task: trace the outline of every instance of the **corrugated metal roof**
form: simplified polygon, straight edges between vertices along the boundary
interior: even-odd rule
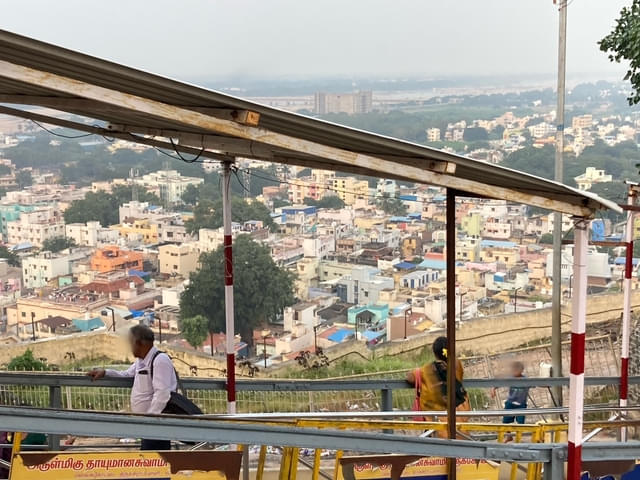
[[[589,215],[596,209],[618,207],[594,195],[530,175],[419,145],[338,125],[265,106],[224,94],[162,77],[0,30],[0,83],[0,101],[52,107],[52,101],[56,109],[119,125],[176,131],[182,134],[212,134],[220,138],[249,140],[250,152],[244,154],[226,152],[231,155],[266,159],[278,162],[416,181],[455,189],[471,195],[498,198],[554,208],[569,213]],[[240,135],[205,127],[203,121],[183,121],[169,115],[164,116],[142,111],[139,105],[118,103],[108,96],[92,96],[87,92],[98,91],[96,86],[150,102],[157,102],[191,112],[207,110],[206,116],[211,117],[215,109],[246,110],[260,114],[259,127],[243,127]],[[308,142],[346,152],[353,162],[328,151],[323,155],[322,148],[310,151]],[[60,79],[70,79],[93,88],[85,89],[61,88]],[[298,148],[276,142],[273,134],[306,143]],[[437,175],[432,175],[435,163],[455,168],[455,172],[436,170]],[[28,80],[19,74],[26,71],[41,75]],[[261,148],[262,154],[252,154]],[[19,96],[25,101],[15,102]]]

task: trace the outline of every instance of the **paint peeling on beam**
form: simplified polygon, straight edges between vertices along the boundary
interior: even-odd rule
[[[0,61],[0,75],[13,80],[50,89],[68,94],[72,94],[157,118],[226,135],[260,142],[279,148],[299,152],[344,164],[372,170],[382,175],[401,169],[405,177],[415,182],[434,185],[488,197],[522,203],[581,217],[592,217],[593,211],[586,205],[577,205],[524,192],[511,188],[502,187],[431,171],[410,165],[400,164],[374,156],[342,149],[250,126],[200,113],[192,109],[188,109],[117,91],[54,74],[41,71],[4,61]]]

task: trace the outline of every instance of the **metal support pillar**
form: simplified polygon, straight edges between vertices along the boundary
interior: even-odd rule
[[[222,178],[223,218],[224,240],[224,268],[225,290],[226,347],[227,367],[227,411],[230,415],[236,413],[235,356],[234,300],[233,283],[232,229],[231,226],[232,221],[231,212],[231,162],[226,160],[223,164]]]
[[[60,386],[49,386],[49,407],[53,409],[62,409],[62,394]],[[49,434],[48,437],[48,447],[50,451],[60,451],[60,435]]]
[[[587,292],[587,262],[588,240],[588,221],[584,219],[578,219],[575,223],[575,239],[573,271],[574,275],[574,292],[572,310],[571,335],[570,397],[569,412],[568,453],[568,461],[567,480],[578,480],[581,476],[583,432],[584,382],[586,316]]]
[[[623,296],[622,334],[621,349],[620,376],[619,399],[619,407],[627,407],[629,366],[629,348],[631,317],[631,295],[633,263],[633,227],[634,215],[631,209],[627,211],[627,221],[625,230],[626,258],[623,285]],[[634,205],[635,193],[633,186],[629,185],[627,204],[630,206]],[[627,438],[627,431],[626,427],[622,427],[620,432],[621,440],[626,442]]]
[[[446,270],[447,334],[447,409],[448,439],[456,439],[456,403],[455,394],[456,372],[456,351],[455,347],[456,341],[456,276],[455,266],[456,250],[456,195],[454,190],[447,188],[446,203]],[[448,480],[456,480],[456,458],[448,460]]]
[[[562,215],[559,211],[554,216],[553,240],[552,301],[552,333],[551,337],[552,377],[562,377],[562,320],[561,316],[562,296],[562,238],[563,234],[562,227]],[[567,7],[567,0],[559,0],[559,29],[557,95],[556,126],[556,147],[554,180],[563,184],[564,119],[565,101],[566,53]],[[557,406],[562,406],[562,388],[556,388],[553,396]]]

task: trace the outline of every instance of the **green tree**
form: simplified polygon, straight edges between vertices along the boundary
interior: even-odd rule
[[[276,198],[273,199],[273,207],[274,209],[279,208],[290,205],[290,203],[288,200],[281,198],[276,197]]]
[[[540,244],[551,245],[553,242],[553,234],[549,233],[544,233],[546,234],[541,235],[539,242]]]
[[[113,187],[111,194],[119,205],[132,201],[133,197],[133,185],[117,185]],[[137,188],[138,201],[143,202],[147,202],[156,205],[162,204],[160,198],[155,194],[138,185]]]
[[[616,25],[611,33],[598,42],[601,51],[609,54],[608,57],[611,62],[620,63],[623,61],[630,63],[624,79],[630,81],[633,91],[627,100],[631,106],[640,102],[640,0],[633,0],[631,6],[622,8],[620,16],[616,21]]]
[[[0,245],[0,258],[6,259],[11,266],[17,267],[21,265],[19,256],[18,256],[4,245]]]
[[[196,315],[192,317],[182,318],[180,322],[181,335],[189,344],[195,348],[200,347],[206,339],[208,332],[208,319],[202,315]]]
[[[23,169],[16,172],[16,182],[21,190],[22,189],[28,186],[31,186],[33,182],[31,171]]]
[[[303,203],[309,206],[315,206],[319,208],[336,209],[342,209],[345,205],[344,201],[335,195],[327,195],[319,200],[315,200],[308,197],[304,198]]]
[[[32,351],[28,348],[23,354],[12,358],[7,367],[8,370],[13,371],[45,371],[49,370],[48,365],[43,361],[35,358]]]
[[[117,224],[119,220],[119,216],[118,209],[120,205],[116,197],[113,195],[103,191],[91,192],[87,193],[84,199],[73,201],[69,207],[64,211],[64,218],[66,223],[85,223],[89,221],[99,221],[102,226],[107,226]]]
[[[12,173],[12,169],[10,166],[2,164],[0,164],[0,175],[9,175]]]
[[[463,140],[467,142],[485,141],[489,139],[489,136],[487,130],[481,127],[470,127],[465,129],[463,135]]]
[[[193,184],[188,185],[183,193],[181,198],[184,203],[190,205],[194,205],[198,202],[199,196],[199,191],[198,187],[194,186]]]
[[[186,222],[187,230],[191,233],[195,233],[201,228],[206,228],[217,229],[223,225],[222,204],[222,199],[218,199],[214,201],[206,200],[200,201],[193,210],[194,217]],[[275,224],[271,216],[270,210],[263,204],[257,201],[250,202],[238,197],[232,197],[231,205],[232,213],[232,221],[242,223],[252,220],[262,221],[265,227],[271,228],[275,228]]]
[[[608,182],[596,183],[592,185],[590,192],[619,204],[625,204],[627,201],[627,187],[623,182],[619,181],[620,182]],[[610,210],[602,211],[602,215],[614,221],[622,221],[623,218],[626,218],[626,213],[621,214]]]
[[[408,210],[406,205],[398,198],[388,196],[388,194],[386,194],[377,201],[378,207],[382,209],[386,214],[397,216],[405,216]]]
[[[275,264],[270,254],[269,248],[255,242],[247,235],[239,235],[234,242],[233,259],[236,328],[244,341],[251,345],[253,341],[252,331],[256,326],[273,319],[282,312],[283,308],[294,303],[294,275]],[[185,318],[201,315],[207,319],[209,334],[223,332],[225,328],[224,281],[224,250],[222,246],[215,251],[203,254],[200,259],[200,269],[190,275],[190,282],[181,295],[181,315]]]
[[[67,238],[63,236],[58,236],[56,237],[50,238],[44,241],[43,244],[42,250],[51,252],[55,253],[68,248],[76,246],[75,241],[71,238]]]

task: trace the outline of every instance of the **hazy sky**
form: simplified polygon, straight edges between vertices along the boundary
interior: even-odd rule
[[[307,76],[379,76],[468,74],[479,75],[538,73],[551,74],[556,70],[558,10],[551,0],[175,0],[115,0],[108,2],[80,0],[2,0],[1,28],[154,72],[184,79],[216,78],[247,75],[252,77]],[[611,29],[621,7],[632,0],[572,0],[569,7],[568,56],[568,75],[587,73],[610,77],[619,73],[622,67],[611,65],[595,43]]]

